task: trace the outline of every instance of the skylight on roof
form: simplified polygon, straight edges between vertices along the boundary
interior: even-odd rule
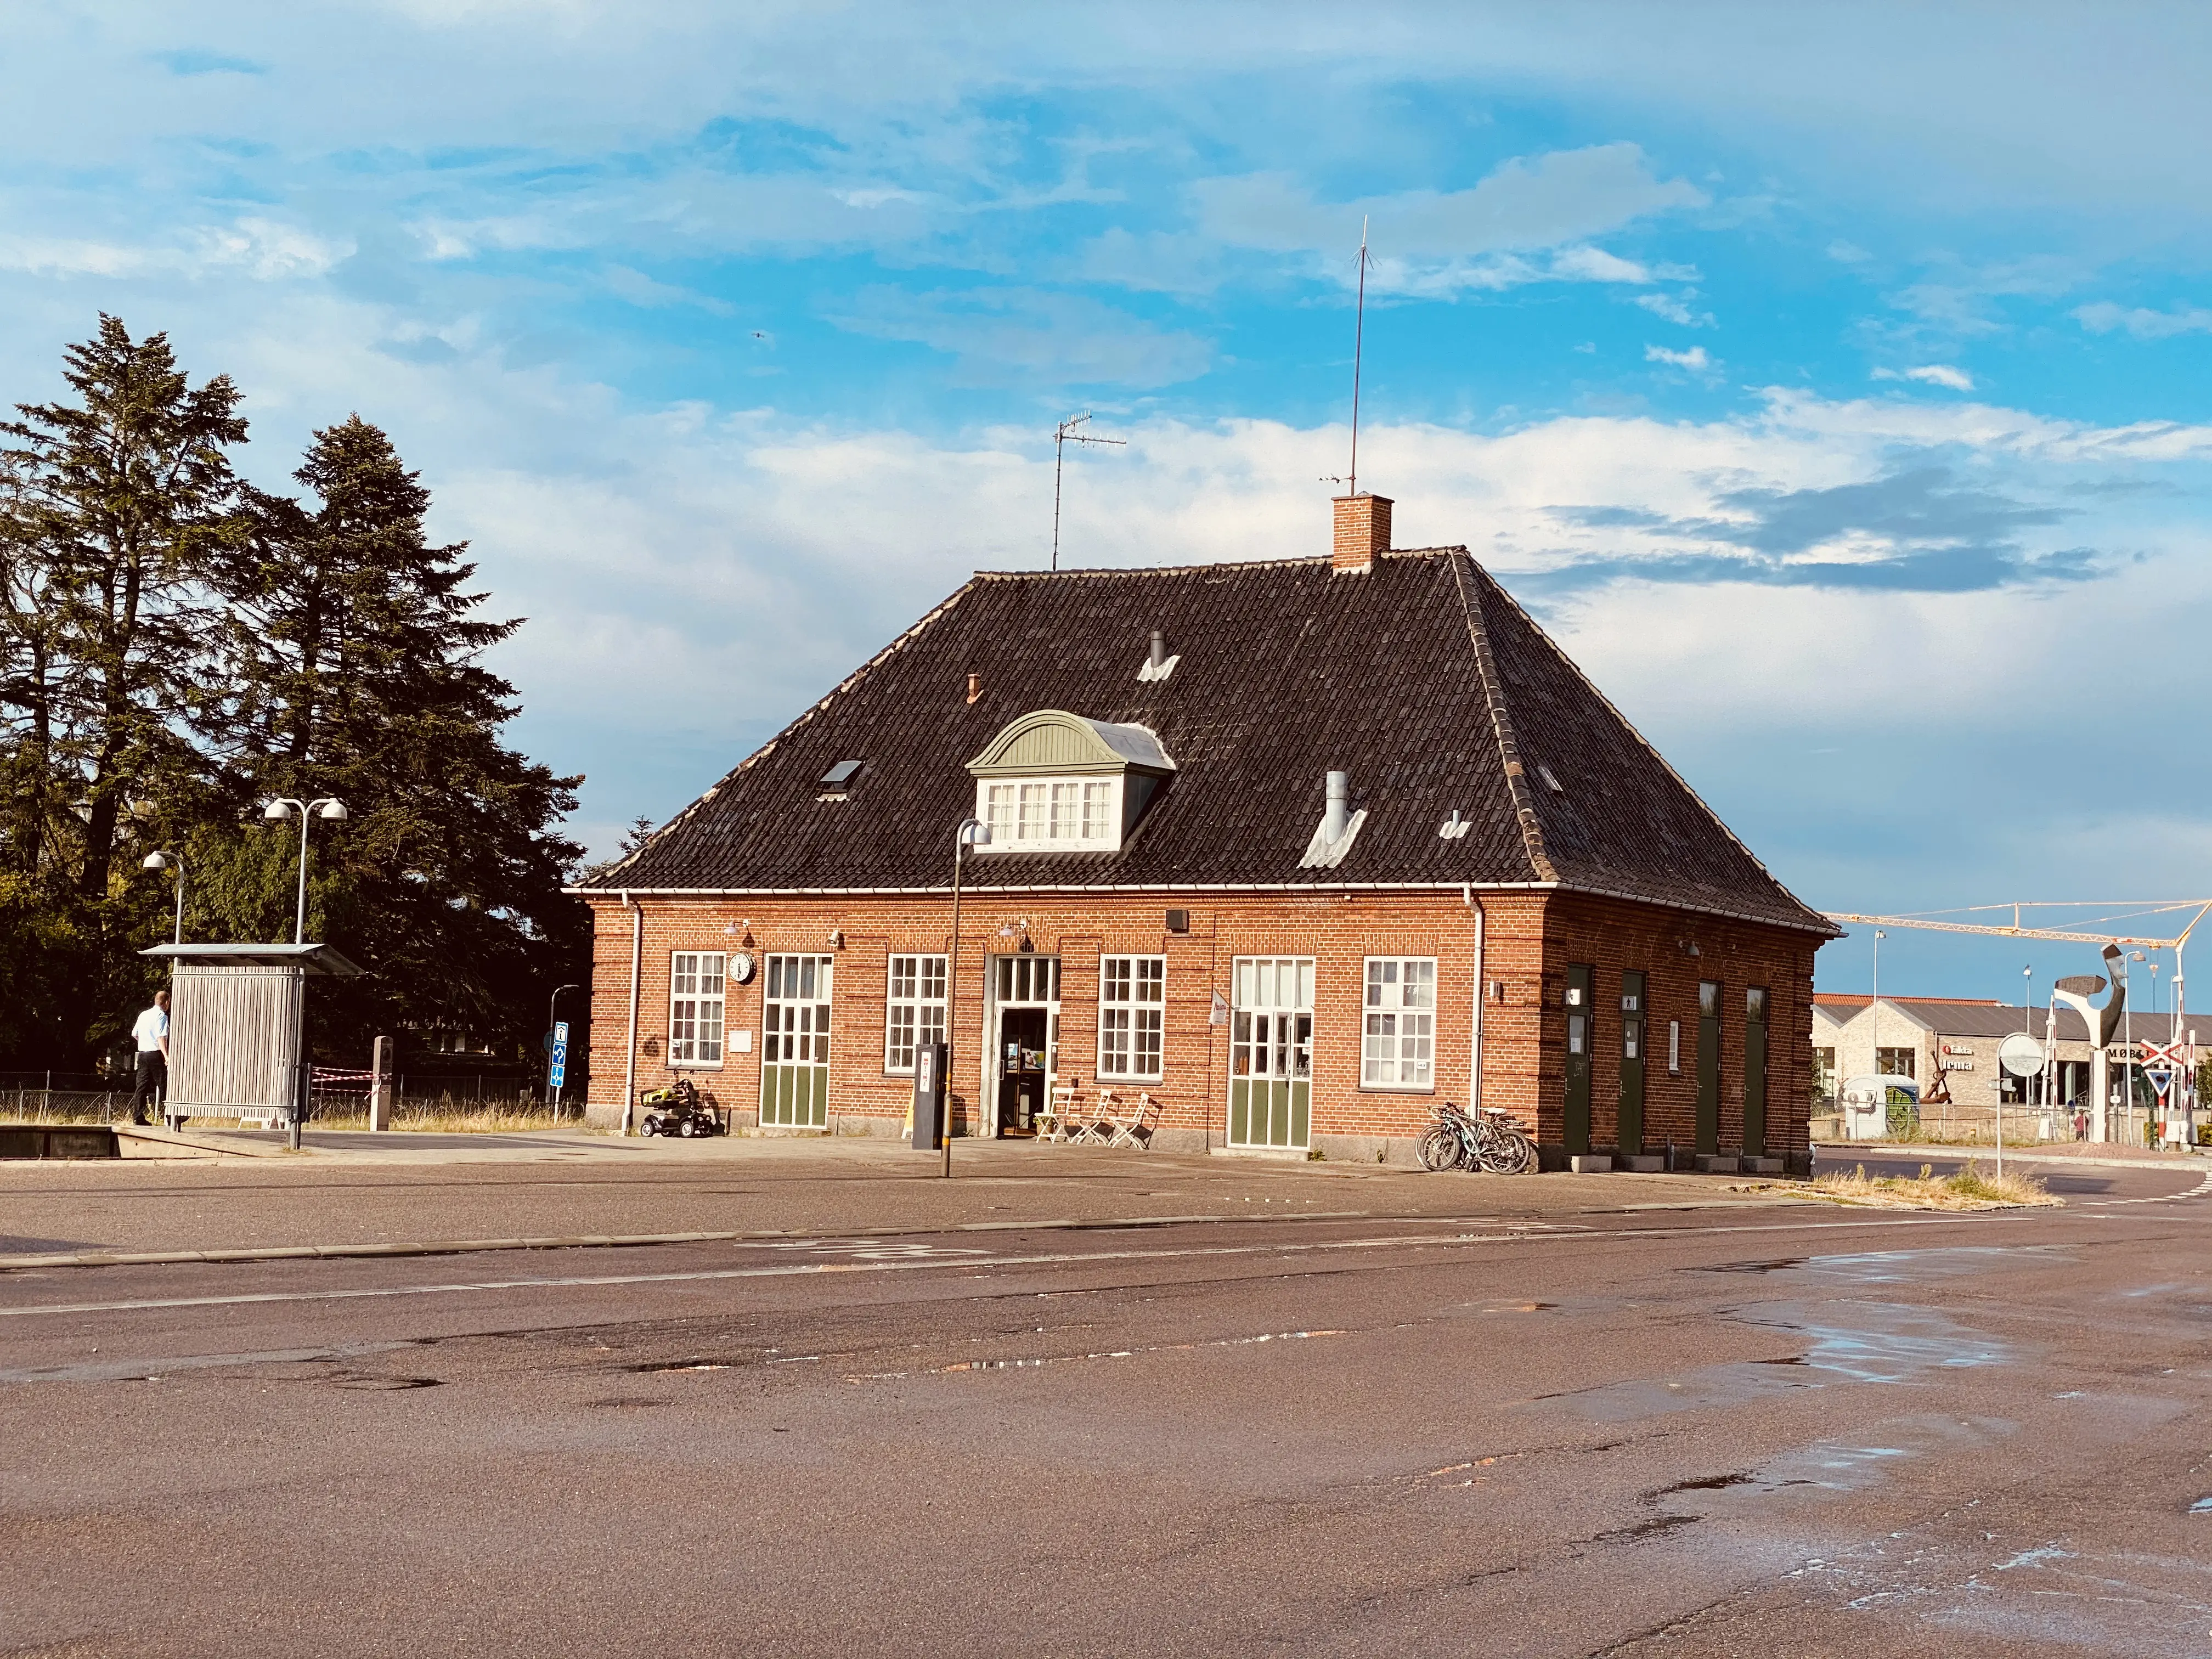
[[[846,789],[864,764],[863,761],[848,759],[837,762],[824,774],[820,781],[821,787],[827,789],[840,790]]]
[[[1543,781],[1554,793],[1565,794],[1564,787],[1559,780],[1548,766],[1540,763],[1537,769]]]

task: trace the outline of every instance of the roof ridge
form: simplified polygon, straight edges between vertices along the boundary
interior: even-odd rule
[[[1683,791],[1717,830],[1751,862],[1754,868],[1799,908],[1832,929],[1835,927],[1780,881],[1749,847],[1739,838],[1703,797],[1579,666],[1541,625],[1492,576],[1475,567],[1486,582],[1564,666]]]
[[[978,570],[973,573],[973,580],[1015,580],[1169,575],[1228,569],[1261,569],[1330,565],[1330,554],[1258,559],[1224,559],[1169,566],[1088,567],[1042,571],[1025,570]],[[1464,544],[1383,550],[1379,556],[1392,559],[1419,556],[1467,554],[1468,550]]]
[[[1510,714],[1486,630],[1470,599],[1461,568],[1462,557],[1472,566],[1472,556],[1464,548],[1451,550],[1448,561],[1462,604],[1481,684],[1526,854],[1539,880],[1558,881],[1559,876],[1548,856],[1531,793],[1528,787]]]
[[[906,647],[927,627],[958,602],[975,584],[975,577],[970,578],[785,726],[659,828],[627,857],[590,877],[579,885],[600,887],[612,885],[611,878],[641,858],[653,842],[704,808],[726,785],[772,753],[781,742],[817,717],[833,701],[853,688],[881,663]]]

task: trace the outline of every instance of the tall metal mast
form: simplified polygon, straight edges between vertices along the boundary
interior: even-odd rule
[[[1090,434],[1079,430],[1093,418],[1090,411],[1086,411],[1060,422],[1055,430],[1055,459],[1054,498],[1050,568],[1056,572],[1059,550],[1062,485],[1062,460],[1064,444],[1068,441],[1105,447],[1126,447],[1126,441]]]

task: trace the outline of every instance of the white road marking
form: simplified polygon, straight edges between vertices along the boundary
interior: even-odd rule
[[[1959,1214],[1937,1213],[1771,1224],[1718,1225],[1707,1227],[1405,1235],[1351,1240],[1002,1255],[957,1255],[882,1261],[844,1261],[655,1273],[557,1276],[405,1285],[0,1307],[0,1317],[158,1310],[564,1288],[591,1288],[954,1268],[965,1270],[1264,1255],[1289,1256],[1381,1249],[1453,1248],[1505,1243],[1545,1243],[1953,1225],[1966,1218]],[[2021,1218],[2050,1212],[1981,1212],[1975,1219]]]

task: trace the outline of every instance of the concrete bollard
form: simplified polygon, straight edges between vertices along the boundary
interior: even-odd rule
[[[391,1039],[387,1036],[379,1036],[374,1040],[368,1097],[368,1126],[371,1131],[386,1131],[390,1129],[392,1107],[393,1087],[390,1068]]]

